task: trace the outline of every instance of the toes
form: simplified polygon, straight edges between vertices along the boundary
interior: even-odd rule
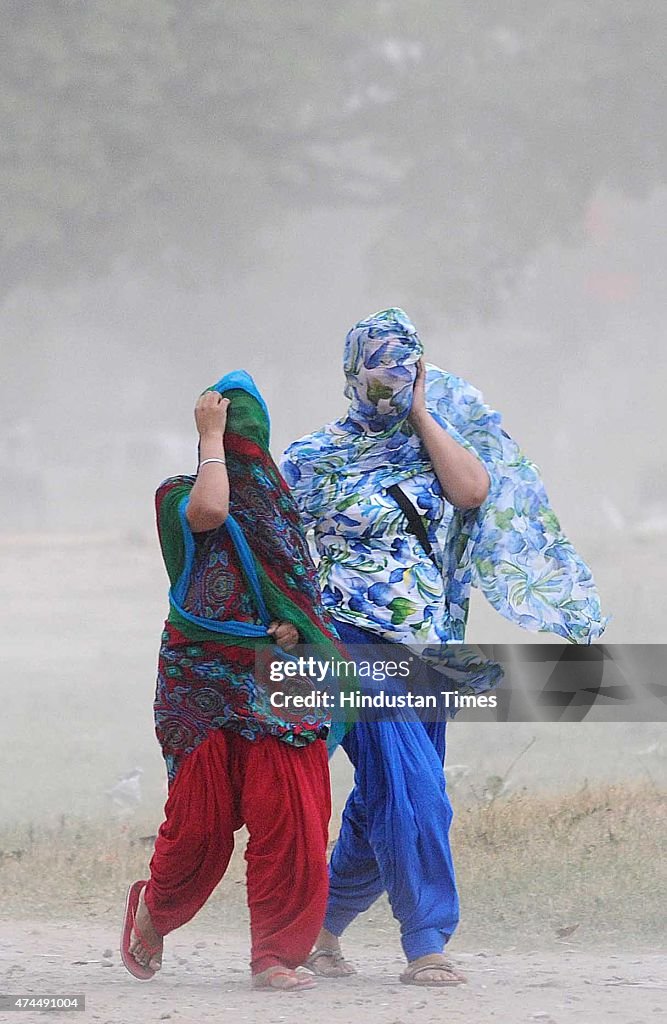
[[[130,953],[136,962],[145,967],[148,965],[148,957],[143,947],[139,941],[135,939],[134,941],[130,943]]]
[[[421,973],[419,977],[431,982],[442,984],[455,984],[461,981],[460,977],[455,972],[448,970],[437,968],[431,971]]]
[[[299,981],[297,977],[293,975],[289,975],[282,973],[270,976],[269,981],[269,987],[279,990],[286,991],[296,988],[299,984]]]
[[[357,972],[352,968],[347,965],[341,965],[331,969],[326,976],[335,978],[340,977],[344,977],[351,976]]]
[[[160,970],[162,965],[161,959],[157,957],[153,956],[150,960],[148,964],[148,968],[156,972]]]

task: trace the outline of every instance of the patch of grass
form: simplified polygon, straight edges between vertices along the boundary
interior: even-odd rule
[[[544,797],[521,793],[458,809],[452,838],[462,905],[462,923],[456,939],[458,946],[500,941],[506,946],[544,945],[558,941],[556,930],[578,925],[574,940],[602,946],[630,942],[651,942],[664,935],[664,908],[667,903],[667,870],[663,851],[667,848],[667,798],[653,787],[618,785]],[[136,825],[100,824],[62,819],[56,828],[27,827],[0,833],[0,870],[4,892],[3,909],[7,916],[23,917],[84,916],[120,907],[127,883],[146,876],[153,843]],[[241,836],[227,875],[210,902],[206,917],[245,920],[243,841]],[[369,928],[393,928],[386,902],[377,904],[364,921]]]
[[[5,915],[19,918],[48,917],[70,917],[88,913],[94,915],[121,906],[127,885],[134,880],[148,876],[154,836],[144,834],[140,825],[114,822],[100,823],[63,817],[56,826],[19,826],[0,833],[0,875],[3,892],[3,909]],[[214,895],[213,900],[228,903],[235,912],[244,904],[245,896],[243,884],[245,868],[243,859],[244,837],[239,833],[239,841],[224,881]]]
[[[597,943],[664,939],[664,908],[667,904],[667,798],[652,786],[615,785],[550,796],[536,796],[523,793],[460,809],[453,830],[453,845],[462,902],[461,937],[502,936],[506,945],[557,938],[557,930],[577,925],[576,937]]]

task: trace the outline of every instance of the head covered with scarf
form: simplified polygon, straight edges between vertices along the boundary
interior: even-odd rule
[[[347,335],[344,352],[345,394],[350,400],[347,420],[362,433],[387,436],[402,428],[411,407],[417,364],[423,353],[423,347],[415,328],[402,310],[389,309],[357,324]]]
[[[157,510],[158,529],[171,585],[170,596],[173,620],[200,636],[202,631],[223,644],[265,645],[269,642],[265,628],[275,619],[292,622],[298,629],[303,641],[315,643],[333,637],[328,616],[321,605],[316,575],[295,502],[270,454],[270,420],[268,410],[249,373],[237,370],[228,374],[210,388],[230,399],[224,441],[230,489],[230,513],[214,542],[225,555],[230,578],[226,587],[209,596],[210,616],[189,610],[188,594],[192,591],[194,543],[185,512],[196,476],[173,477],[160,489]],[[251,607],[260,621],[252,628],[242,611]],[[168,515],[177,508],[177,517]]]
[[[589,643],[597,639],[606,626],[591,571],[563,533],[551,507],[538,470],[502,428],[500,414],[486,406],[479,391],[463,379],[426,362],[426,405],[433,418],[458,442],[482,460],[492,481],[488,498],[480,508],[465,511],[449,508],[440,530],[447,586],[448,630],[452,640],[463,640],[468,611],[470,585],[477,584],[495,609],[524,628],[555,633],[572,642]],[[280,465],[306,523],[314,526],[321,517],[344,513],[360,489],[378,491],[433,468],[427,452],[408,421],[418,361],[423,357],[423,343],[404,310],[389,307],[357,323],[347,335],[344,354],[345,394],[351,402],[344,417],[291,444]]]
[[[230,488],[230,513],[222,527],[198,535],[196,542],[187,521],[186,510],[195,475],[173,477],[161,484],[156,496],[158,534],[170,582],[170,609],[165,632],[155,708],[157,732],[172,778],[178,763],[211,729],[218,727],[231,691],[253,692],[265,721],[271,723],[273,713],[255,678],[257,650],[274,648],[267,629],[273,620],[291,622],[298,630],[301,643],[317,645],[318,655],[336,662],[345,658],[322,603],[318,580],[295,501],[269,452],[270,422],[268,410],[249,373],[235,370],[210,388],[229,398],[224,444]],[[305,714],[293,740],[309,739],[310,718]],[[248,737],[252,739],[253,721],[247,720]]]

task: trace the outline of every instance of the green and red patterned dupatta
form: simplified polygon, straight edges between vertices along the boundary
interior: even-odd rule
[[[174,477],[159,489],[157,500],[157,523],[163,554],[171,584],[169,620],[189,639],[215,639],[222,644],[256,646],[272,643],[265,630],[272,619],[290,622],[298,629],[302,643],[323,645],[334,659],[340,656],[330,618],[322,604],[318,578],[301,525],[298,508],[269,451],[270,422],[267,408],[251,377],[242,370],[227,375],[211,389],[230,398],[224,442],[230,486],[230,516],[216,539],[219,558],[225,559],[229,576],[228,587],[211,597],[211,601],[195,615],[184,607],[191,585],[193,539],[184,513],[195,476]]]
[[[317,646],[317,657],[339,663],[348,659],[322,602],[319,581],[303,531],[298,508],[269,451],[270,425],[268,410],[251,377],[244,370],[226,376],[212,388],[230,399],[224,441],[230,488],[230,514],[223,526],[193,537],[185,513],[195,476],[177,476],[163,482],[156,495],[157,523],[161,547],[170,582],[170,609],[165,633],[166,643],[206,645],[206,658],[210,661],[211,643],[225,664],[226,686],[247,687],[255,651],[275,645],[266,629],[272,620],[288,621],[298,629],[301,644]],[[157,730],[166,756],[182,755],[192,745],[164,737],[181,735],[186,725],[174,699],[171,685],[165,678],[155,715],[161,722]],[[342,737],[345,727],[337,724],[330,737],[331,748]],[[340,678],[346,688],[349,682],[344,671]],[[198,729],[198,722],[191,722],[190,731]]]

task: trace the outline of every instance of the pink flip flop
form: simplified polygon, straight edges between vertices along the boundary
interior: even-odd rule
[[[161,946],[153,947],[149,944],[136,926],[135,917],[141,893],[146,884],[146,880],[138,880],[129,887],[126,900],[121,938],[120,953],[122,961],[129,973],[139,980],[149,980],[154,977],[156,971],[146,967],[139,963],[130,952],[130,944],[132,931],[134,930],[151,957],[161,951]]]

